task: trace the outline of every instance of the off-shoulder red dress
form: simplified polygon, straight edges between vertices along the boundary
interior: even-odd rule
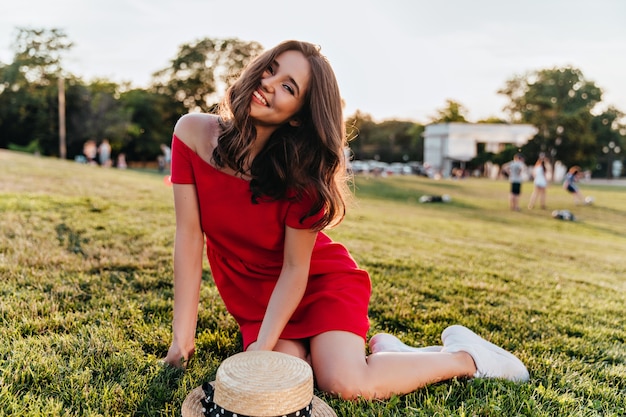
[[[303,201],[279,201],[252,203],[249,182],[218,170],[203,159],[174,135],[172,143],[172,167],[171,182],[177,184],[195,184],[199,205],[202,228],[206,238],[207,254],[214,281],[226,307],[239,324],[245,348],[256,339],[272,292],[282,267],[285,225],[295,228],[309,228],[311,221],[301,224],[299,220],[310,207]],[[303,298],[281,335],[282,339],[297,339],[308,338],[327,331],[338,330],[351,332],[365,338],[369,327],[368,310],[371,287],[369,275],[359,267],[344,246],[331,240],[325,233],[319,232],[313,249],[308,284]]]

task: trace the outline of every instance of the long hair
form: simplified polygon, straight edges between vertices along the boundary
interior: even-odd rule
[[[571,167],[568,172],[569,174],[576,175],[582,171],[582,170],[579,166],[575,165]]]
[[[332,67],[316,45],[298,41],[285,41],[254,59],[228,90],[220,106],[222,132],[212,156],[215,163],[221,167],[226,166],[241,174],[246,173],[245,163],[256,138],[256,131],[249,114],[253,92],[259,87],[263,73],[274,61],[277,56],[287,51],[300,51],[310,64],[310,78],[301,109],[297,115],[299,126],[291,126],[288,122],[276,130],[252,163],[249,174],[251,178],[250,185],[253,202],[291,198],[300,199],[305,197],[314,202],[309,212],[301,218],[301,222],[323,210],[323,217],[313,224],[312,228],[318,230],[338,224],[345,216],[345,198],[347,194],[345,150],[347,145],[342,110],[342,102],[337,82]]]
[[[541,157],[536,161],[535,166],[536,167],[537,167],[541,166],[545,173],[546,168],[545,159],[546,158]]]

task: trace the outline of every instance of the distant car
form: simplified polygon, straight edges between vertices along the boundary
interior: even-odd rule
[[[355,174],[362,173],[369,173],[370,171],[370,167],[368,163],[364,161],[356,160],[350,162],[352,172]]]
[[[415,161],[413,162],[408,162],[407,165],[408,165],[412,168],[412,173],[419,176],[429,177],[429,175],[426,169],[421,163]]]
[[[412,171],[411,167],[404,163],[398,162],[394,162],[389,165],[388,170],[389,173],[395,175],[409,175],[413,172]]]
[[[368,163],[370,170],[371,173],[377,176],[385,176],[389,174],[389,164],[385,162],[373,160],[369,160]]]

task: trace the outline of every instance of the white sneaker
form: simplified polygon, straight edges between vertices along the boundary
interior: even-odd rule
[[[380,333],[373,336],[369,341],[369,346],[371,353],[388,352],[440,352],[443,347],[441,346],[431,346],[418,348],[409,346],[405,344],[395,336],[385,333]]]
[[[477,371],[474,377],[493,378],[501,378],[519,382],[528,381],[529,377],[528,371],[524,364],[513,354],[489,342],[467,328],[459,325],[453,325],[444,330],[441,337],[444,345],[443,352],[465,352],[471,355],[476,365]]]

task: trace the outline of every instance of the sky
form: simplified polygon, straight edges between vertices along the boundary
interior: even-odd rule
[[[7,1],[0,4],[0,63],[10,63],[13,57],[12,45],[19,27],[61,29],[75,45],[65,59],[66,69],[88,81],[101,77],[143,88],[149,84],[152,73],[168,67],[181,45],[205,38],[238,38],[244,41],[256,41],[268,49],[287,39],[298,39],[318,44],[334,68],[345,103],[345,115],[352,115],[358,109],[377,120],[398,119],[426,123],[451,99],[465,106],[470,121],[503,116],[502,109],[509,100],[496,92],[511,78],[539,70],[570,66],[581,70],[585,79],[593,82],[604,91],[602,107],[613,106],[626,113],[626,1],[620,0],[428,0],[275,0],[268,2],[253,0],[45,0]]]

